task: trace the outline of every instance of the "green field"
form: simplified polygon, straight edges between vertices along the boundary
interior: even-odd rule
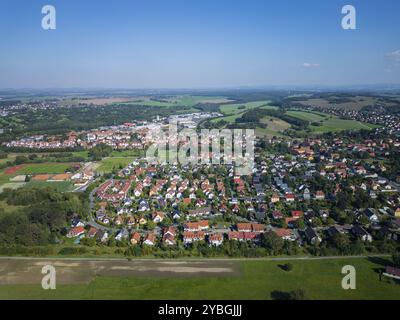
[[[135,149],[133,150],[120,150],[122,151],[117,150],[113,150],[111,154],[111,157],[134,157],[138,158],[144,155],[144,151],[142,150]]]
[[[138,157],[107,157],[109,158],[105,158],[100,161],[100,166],[94,171],[101,173],[109,173],[114,172],[112,171],[116,169],[118,170],[125,167],[130,163]]]
[[[256,101],[254,102],[250,102],[243,104],[232,104],[224,105],[220,106],[220,110],[225,116],[217,118],[212,119],[211,122],[215,123],[220,121],[222,120],[232,124],[236,122],[234,121],[239,118],[243,115],[243,113],[251,109],[257,108],[260,107],[267,109],[277,109],[277,107],[269,105],[268,106],[269,101]],[[238,108],[242,106],[244,106],[244,108],[240,109]]]
[[[166,107],[174,107],[181,106],[192,107],[200,103],[213,103],[217,104],[229,102],[230,101],[226,97],[218,96],[205,96],[183,95],[172,97],[171,98],[159,99],[163,101],[158,101],[149,99],[145,99],[138,101],[129,101],[122,104],[137,105],[149,106]]]
[[[310,122],[309,128],[312,132],[317,133],[331,132],[347,130],[372,129],[378,127],[375,125],[361,122],[353,120],[345,120],[333,115],[316,112],[298,111],[288,111],[287,114],[293,117]],[[321,125],[314,125],[310,123],[318,123]]]
[[[263,117],[260,121],[268,126],[266,128],[262,128],[260,127],[256,128],[256,135],[262,137],[267,137],[269,138],[275,136],[283,136],[282,134],[285,130],[290,128],[292,126],[288,123],[278,118],[269,116]]]
[[[41,163],[39,164],[30,164],[24,165],[21,169],[16,172],[18,174],[54,174],[63,173],[70,169],[74,164],[75,163]]]
[[[242,113],[248,110],[263,106],[267,106],[270,101],[254,101],[256,102],[251,102],[240,104],[231,104],[221,105],[220,108],[221,112],[226,115],[230,115],[235,114]]]
[[[287,272],[280,267],[285,261],[235,261],[239,264],[240,274],[236,275],[208,276],[195,274],[183,276],[178,274],[167,277],[155,274],[151,277],[136,276],[130,277],[109,276],[105,277],[99,277],[87,284],[75,284],[67,285],[57,284],[57,290],[42,290],[40,284],[30,285],[0,285],[0,299],[183,299],[194,299],[198,300],[213,299],[233,300],[238,299],[263,300],[270,299],[293,290],[304,289],[308,299],[336,299],[340,300],[361,299],[400,299],[400,285],[379,280],[378,270],[382,268],[386,262],[377,261],[373,262],[365,258],[345,258],[332,260],[303,260],[291,261],[294,270]],[[356,270],[356,290],[344,290],[341,286],[342,276],[341,271],[344,265],[353,265]]]

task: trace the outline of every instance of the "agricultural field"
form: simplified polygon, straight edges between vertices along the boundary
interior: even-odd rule
[[[268,126],[266,128],[262,128],[260,127],[256,128],[256,135],[260,137],[265,137],[270,138],[274,136],[282,136],[283,132],[291,127],[291,125],[285,121],[275,117],[267,116],[263,118],[260,121]]]
[[[296,111],[288,111],[287,114],[298,119],[305,120],[310,122],[309,129],[314,133],[334,132],[337,131],[349,130],[372,129],[378,127],[375,125],[352,120],[345,120],[333,115],[320,113],[316,112]],[[313,123],[318,123],[319,125],[311,124]]]
[[[232,104],[224,105],[220,106],[220,110],[225,116],[217,118],[212,119],[211,122],[215,123],[222,120],[227,122],[230,123],[235,123],[235,120],[239,118],[243,115],[243,113],[251,109],[262,107],[262,108],[275,110],[277,107],[269,105],[268,106],[269,101],[257,101],[253,102],[249,102],[244,104]]]
[[[391,106],[396,105],[393,103],[385,100],[379,97],[369,96],[356,96],[352,97],[344,96],[346,97],[336,96],[328,96],[321,98],[315,98],[311,97],[297,102],[305,106],[317,107],[326,108],[335,108],[349,110],[354,110],[358,111],[367,106],[372,106],[376,104]]]
[[[204,103],[217,104],[232,102],[233,101],[226,98],[227,97],[211,96],[203,96],[185,95],[181,95],[183,96],[178,96],[160,99],[156,100],[157,99],[146,98],[139,100],[124,102],[124,104],[137,105],[149,106],[166,107],[175,107],[179,106],[192,107],[200,103]]]
[[[270,102],[271,101],[254,101],[256,102],[251,102],[240,104],[228,104],[220,106],[220,108],[221,112],[225,115],[230,115],[235,114],[242,113],[248,110],[263,106],[267,106]]]
[[[44,290],[40,288],[41,275],[41,267],[49,262],[37,260],[0,260],[0,299],[161,299],[203,300],[210,299],[233,300],[242,299],[257,300],[284,299],[288,292],[300,289],[304,290],[307,299],[336,299],[340,300],[379,299],[391,299],[395,300],[400,298],[400,285],[379,278],[379,272],[389,262],[381,258],[341,258],[305,260],[291,260],[293,271],[285,271],[283,265],[288,261],[246,260],[164,260],[110,261],[72,260],[64,261],[60,259],[52,261],[57,270],[57,290]],[[356,290],[344,290],[341,285],[344,276],[341,272],[344,265],[353,265],[356,270]]]
[[[225,121],[229,123],[235,123],[235,120],[241,117],[242,115],[242,113],[239,113],[235,114],[222,117],[212,119],[211,122],[215,123],[221,121]]]

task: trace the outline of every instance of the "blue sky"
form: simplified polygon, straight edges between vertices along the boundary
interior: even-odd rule
[[[96,88],[201,88],[285,85],[326,86],[387,83],[400,84],[400,0],[347,0],[281,0],[277,1],[261,0],[115,0],[111,1],[89,0],[38,1],[34,0],[0,0],[0,88],[64,88],[73,87]],[[57,11],[57,30],[45,31],[41,28],[41,7],[47,4],[53,4]],[[357,30],[342,30],[341,25],[341,8],[348,3],[357,8]]]

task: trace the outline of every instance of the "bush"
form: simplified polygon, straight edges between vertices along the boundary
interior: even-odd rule
[[[287,263],[286,265],[285,263],[285,270],[289,272],[293,270],[293,265],[291,263]]]

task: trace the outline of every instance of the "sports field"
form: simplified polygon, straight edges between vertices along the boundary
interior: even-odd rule
[[[400,299],[400,285],[379,280],[379,271],[388,262],[380,258],[342,258],[344,259],[304,260],[289,261],[293,266],[293,271],[285,271],[283,267],[284,261],[232,261],[226,260],[150,261],[61,261],[34,260],[30,261],[0,261],[0,299],[198,299],[221,299],[225,300],[246,299],[261,300],[283,298],[287,292],[303,288],[308,299]],[[41,277],[40,268],[47,263],[52,263],[57,268],[57,290],[43,290],[40,285]],[[344,265],[353,265],[356,270],[356,290],[344,290],[341,285],[344,276],[341,272]]]
[[[55,174],[61,174],[67,171],[73,167],[77,163],[36,163],[34,164],[24,164],[15,166],[0,170],[0,193],[5,188],[11,188],[13,189],[21,187],[26,186],[26,184],[20,181],[9,181],[17,176],[29,175],[48,174],[50,175]],[[66,191],[70,187],[67,188],[65,183],[63,186],[55,184],[52,186],[56,186],[62,190]],[[47,186],[45,182],[36,186]],[[33,185],[30,182],[29,185]]]
[[[21,165],[15,172],[15,173],[20,174],[58,174],[63,173],[69,170],[74,164],[75,163],[39,163],[37,164],[31,164]]]

